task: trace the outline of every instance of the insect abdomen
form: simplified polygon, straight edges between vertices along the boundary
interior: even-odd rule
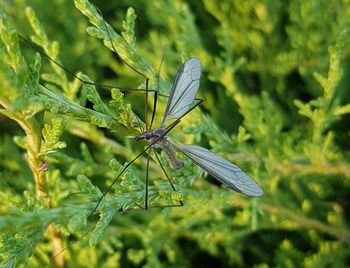
[[[161,146],[167,156],[169,160],[169,164],[172,169],[179,169],[183,167],[184,165],[183,161],[179,160],[176,155],[172,145],[167,141],[166,141],[162,143]]]

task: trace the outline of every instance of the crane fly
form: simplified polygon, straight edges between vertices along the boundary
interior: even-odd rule
[[[197,58],[190,58],[184,63],[179,68],[167,102],[166,109],[160,127],[154,130],[148,129],[141,135],[134,138],[138,141],[141,140],[146,140],[150,143],[146,149],[125,166],[108,189],[99,200],[95,210],[96,210],[103,197],[122,174],[125,170],[131,164],[146,151],[153,150],[160,165],[159,157],[154,149],[160,147],[162,148],[169,162],[169,166],[173,169],[179,169],[183,167],[183,162],[177,158],[174,149],[180,151],[206,172],[231,189],[235,191],[248,196],[257,197],[263,195],[263,191],[257,183],[237,166],[218,155],[205,148],[196,145],[188,144],[178,144],[170,140],[167,135],[180,121],[185,116],[204,101],[200,100],[194,99],[198,90],[200,82],[201,70],[200,60]],[[145,209],[148,210],[148,169],[150,158],[148,153],[146,176]],[[163,171],[168,179],[174,191],[176,191],[174,185],[162,166]],[[173,121],[170,125],[168,121]],[[184,205],[181,201],[179,205]],[[152,116],[151,126],[153,121]],[[193,106],[195,100],[197,101]]]
[[[113,43],[107,24],[103,19],[102,12],[96,8],[100,15],[112,49],[127,66],[145,79],[145,112],[144,117],[146,128],[142,135],[134,138],[138,141],[141,140],[146,140],[150,143],[146,148],[127,164],[124,167],[108,188],[99,199],[95,208],[91,214],[95,212],[104,197],[111,189],[116,182],[126,169],[144,153],[150,150],[154,152],[157,160],[168,180],[173,190],[176,191],[173,182],[163,166],[154,148],[161,147],[168,159],[169,165],[172,169],[179,169],[183,167],[183,162],[177,158],[174,148],[184,154],[205,171],[212,176],[231,189],[242,194],[253,197],[263,196],[263,190],[250,176],[245,173],[237,166],[218,155],[205,148],[196,145],[186,144],[178,144],[171,141],[167,135],[181,120],[185,116],[202,103],[203,99],[196,99],[195,97],[199,87],[201,72],[201,66],[199,58],[191,58],[181,65],[177,72],[167,103],[161,126],[155,130],[151,130],[156,110],[158,90],[152,90],[154,93],[154,103],[150,125],[148,127],[147,113],[148,115],[148,94],[150,91],[148,88],[149,80],[146,76],[126,62],[119,54]],[[148,211],[148,182],[150,153],[148,153],[146,170],[145,191],[145,204],[144,209]],[[168,205],[163,207],[179,206],[177,205]],[[179,200],[180,206],[184,203]],[[171,123],[168,120],[176,120]],[[158,85],[159,83],[159,73],[158,75]],[[191,105],[196,101],[195,105]]]

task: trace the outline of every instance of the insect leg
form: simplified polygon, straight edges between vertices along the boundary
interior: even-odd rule
[[[187,111],[182,116],[177,119],[167,127],[166,128],[164,134],[163,136],[162,134],[162,137],[166,135],[179,123],[180,123],[181,119],[189,113],[194,109],[200,105],[204,100],[205,99],[196,99],[197,101],[193,107],[192,107]]]
[[[97,87],[102,88],[109,89],[116,88],[123,91],[129,91],[142,92],[146,91],[144,89],[132,88],[119,87],[119,86],[91,82],[83,79],[74,74],[73,72],[68,69],[63,65],[42,51],[37,48],[32,42],[28,40],[24,37],[22,35],[18,34],[18,36],[22,41],[28,45],[42,56],[46,58],[61,68],[70,76],[78,80],[84,84],[93,85]],[[149,92],[154,92],[154,90],[149,90]]]
[[[98,11],[100,15],[107,34],[112,48],[115,53],[122,62],[132,70],[139,75],[145,79],[145,106],[144,119],[146,127],[145,127],[147,131],[148,129],[148,99],[149,87],[148,89],[149,83],[149,79],[146,75],[139,71],[123,59],[118,52],[115,46],[114,45],[111,35],[109,31],[106,23],[104,19],[101,11],[96,7],[95,7],[97,11]]]
[[[146,168],[146,172],[145,189],[145,208],[143,209],[148,210],[148,193],[149,177],[149,165],[150,157],[150,153],[148,153],[147,160]]]
[[[154,102],[152,114],[151,120],[149,128],[149,130],[153,128],[152,127],[156,111],[157,99],[159,90],[160,80],[160,72],[163,64],[164,58],[164,54],[163,54],[161,62],[159,68],[157,78],[157,88],[154,93]]]
[[[157,106],[158,90],[158,88],[154,93],[154,102],[153,107],[151,120],[150,125],[148,130],[150,130],[152,127],[156,111]]]

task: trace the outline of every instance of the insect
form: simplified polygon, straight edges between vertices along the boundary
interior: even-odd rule
[[[170,140],[167,135],[180,121],[185,116],[200,104],[203,100],[197,101],[195,105],[191,105],[195,102],[195,96],[199,87],[201,72],[200,60],[197,58],[190,58],[184,63],[178,69],[174,84],[173,84],[160,127],[154,130],[145,131],[142,135],[135,137],[136,140],[146,140],[150,143],[143,153],[149,150],[153,150],[159,163],[159,159],[154,149],[155,148],[161,147],[167,156],[171,168],[178,169],[183,167],[183,162],[177,158],[174,149],[178,150],[184,154],[205,171],[234,191],[250,196],[256,197],[263,195],[263,191],[257,183],[237,166],[218,155],[205,148],[196,145],[188,144],[178,144]],[[145,209],[148,210],[148,169],[147,167],[146,178]],[[167,174],[166,175],[174,191],[175,189],[173,184]],[[117,176],[113,184],[119,178],[126,168]],[[148,168],[150,158],[148,153],[147,164]],[[139,155],[129,163],[133,162],[141,155]],[[169,124],[170,120],[176,120]]]
[[[95,208],[91,214],[95,212],[104,197],[110,190],[126,169],[142,155],[151,149],[154,153],[157,160],[168,180],[173,190],[176,191],[174,184],[162,165],[155,148],[161,147],[165,153],[168,159],[170,167],[174,169],[179,169],[183,167],[183,162],[177,158],[175,153],[174,148],[184,154],[205,171],[234,191],[250,196],[254,197],[263,196],[263,191],[261,188],[250,176],[245,173],[237,166],[218,155],[200,146],[188,144],[178,144],[171,141],[167,135],[181,120],[185,116],[202,103],[204,100],[195,98],[200,83],[201,69],[200,59],[196,58],[191,58],[181,65],[177,72],[176,77],[169,96],[161,125],[158,129],[152,130],[152,126],[156,110],[157,98],[158,90],[153,90],[154,94],[154,103],[150,125],[147,125],[147,114],[148,93],[151,92],[148,87],[149,83],[149,79],[143,74],[130,65],[121,57],[113,43],[111,34],[108,29],[110,26],[104,21],[102,13],[98,8],[95,8],[100,15],[109,41],[112,49],[119,58],[130,68],[145,79],[145,111],[144,118],[146,126],[146,130],[140,136],[134,137],[137,141],[146,140],[150,143],[146,148],[126,165],[99,199]],[[150,153],[148,153],[147,160],[145,184],[146,184],[144,209],[148,211],[148,173],[150,158]],[[184,203],[180,201],[180,207]],[[167,205],[171,207],[177,205]],[[196,101],[195,105],[191,105]]]

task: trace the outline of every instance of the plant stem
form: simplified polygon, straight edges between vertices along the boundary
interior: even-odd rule
[[[46,179],[46,171],[40,169],[42,161],[40,156],[41,138],[41,130],[38,122],[33,118],[28,119],[22,118],[22,120],[17,121],[25,132],[27,140],[27,157],[29,165],[34,177],[36,189],[36,196],[43,200],[46,207],[49,208],[50,206],[50,199],[48,191],[48,187]]]
[[[33,174],[35,182],[36,194],[37,197],[42,200],[47,208],[51,208],[51,204],[47,180],[46,175],[46,169],[40,169],[43,164],[43,160],[40,155],[41,143],[42,136],[41,131],[40,123],[34,117],[27,119],[23,116],[15,121],[17,121],[25,132],[27,140],[27,155],[28,163]],[[62,249],[62,243],[59,232],[55,229],[53,225],[48,226],[48,230],[51,234],[51,238],[52,250],[53,258],[52,259],[55,267],[64,267],[63,259],[63,255],[58,254]]]

